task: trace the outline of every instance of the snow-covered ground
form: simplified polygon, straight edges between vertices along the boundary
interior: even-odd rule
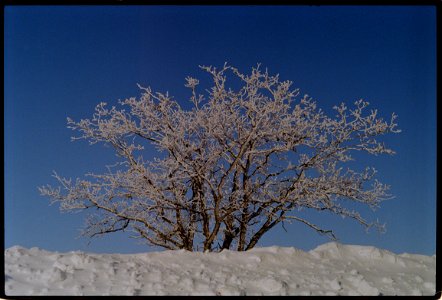
[[[436,257],[412,254],[396,254],[373,247],[364,246],[344,245],[332,242],[322,245],[308,252],[286,247],[274,247],[256,248],[246,252],[224,251],[220,253],[192,253],[184,250],[156,252],[137,254],[97,254],[78,252],[60,253],[47,251],[36,248],[27,249],[17,246],[5,250],[6,295],[435,295],[435,269]]]

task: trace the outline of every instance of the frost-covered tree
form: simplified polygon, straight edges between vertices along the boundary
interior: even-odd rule
[[[300,216],[300,210],[307,209],[328,212],[353,219],[367,228],[374,226],[381,227],[379,223],[367,221],[357,210],[347,208],[344,204],[358,202],[375,210],[381,201],[391,197],[387,193],[389,187],[375,179],[376,169],[370,168],[356,171],[348,167],[352,152],[362,152],[375,155],[395,153],[379,140],[379,136],[398,131],[394,113],[388,122],[377,116],[377,109],[366,113],[367,102],[358,99],[351,109],[343,104],[334,107],[335,117],[328,117],[307,94],[297,99],[299,91],[291,89],[291,81],[280,81],[278,75],[272,76],[256,67],[248,75],[231,66],[226,65],[220,70],[213,67],[201,67],[213,78],[213,87],[203,95],[198,92],[198,80],[188,76],[186,86],[191,90],[191,109],[186,109],[167,94],[154,92],[149,88],[140,87],[142,93],[140,98],[130,98],[120,102],[121,109],[100,102],[91,119],[84,119],[77,122],[68,117],[68,127],[81,133],[73,140],[86,139],[92,144],[103,143],[113,146],[119,159],[116,165],[108,166],[105,174],[87,174],[89,180],[78,179],[74,182],[54,174],[61,186],[54,188],[49,185],[39,188],[41,193],[59,203],[62,211],[91,210],[84,233],[90,237],[131,229],[133,237],[143,239],[149,244],[171,249],[215,251],[225,249],[247,250],[253,248],[264,234],[280,223],[298,221],[323,234],[335,238],[333,231],[324,229]],[[148,151],[158,151],[155,159],[147,161],[142,156]],[[237,89],[227,88],[227,75],[231,76]]]

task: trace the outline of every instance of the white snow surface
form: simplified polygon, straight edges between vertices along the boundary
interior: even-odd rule
[[[435,295],[435,273],[436,255],[430,256],[411,254],[397,254],[370,246],[345,245],[333,242],[320,246],[308,252],[289,247],[270,247],[256,248],[246,252],[224,251],[217,253],[200,253],[181,250],[143,253],[137,254],[95,254],[76,251],[66,253],[50,252],[37,248],[26,249],[17,245],[5,250],[5,295],[180,295]]]

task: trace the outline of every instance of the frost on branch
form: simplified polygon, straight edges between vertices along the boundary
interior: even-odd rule
[[[334,108],[337,114],[332,117],[326,115],[307,94],[299,99],[299,90],[291,88],[291,81],[279,81],[279,76],[272,76],[256,67],[250,74],[243,74],[235,68],[226,64],[219,70],[213,67],[201,67],[213,78],[213,86],[203,95],[197,92],[199,80],[187,76],[185,86],[191,90],[192,109],[185,110],[167,94],[160,93],[141,87],[141,98],[130,98],[120,102],[119,108],[102,103],[98,104],[91,119],[76,121],[68,118],[68,127],[79,133],[73,140],[84,139],[92,144],[103,143],[112,146],[119,158],[119,162],[103,174],[87,174],[86,179],[71,181],[54,174],[61,186],[55,188],[48,185],[40,188],[40,193],[59,203],[62,210],[91,210],[84,233],[91,237],[129,229],[135,238],[169,249],[208,250],[236,249],[241,251],[253,248],[262,236],[279,223],[297,221],[335,239],[334,232],[321,228],[296,214],[301,209],[325,211],[353,219],[365,227],[380,226],[377,222],[369,222],[356,211],[345,207],[345,203],[354,202],[376,209],[382,201],[388,198],[388,186],[376,180],[376,169],[353,170],[348,167],[352,152],[364,152],[368,154],[394,154],[380,138],[385,134],[398,132],[395,114],[387,122],[378,116],[378,110],[367,111],[369,103],[358,99],[351,108],[342,103]],[[152,144],[159,155],[151,161],[143,160],[144,148]],[[227,74],[236,77],[243,85],[235,90],[227,87]]]

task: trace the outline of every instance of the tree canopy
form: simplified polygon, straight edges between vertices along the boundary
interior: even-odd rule
[[[282,222],[301,222],[319,233],[335,238],[333,230],[323,229],[298,214],[303,209],[326,211],[353,219],[365,227],[381,227],[379,223],[366,220],[358,211],[345,207],[345,201],[354,202],[376,209],[382,201],[390,197],[387,186],[375,179],[376,171],[373,167],[353,171],[348,165],[355,151],[369,155],[394,154],[378,137],[398,132],[395,113],[388,122],[378,116],[378,110],[367,111],[368,102],[358,99],[350,109],[342,103],[334,107],[336,114],[330,118],[309,95],[299,96],[299,89],[292,89],[292,82],[279,80],[279,75],[273,76],[257,67],[253,68],[250,74],[244,74],[226,63],[222,68],[202,67],[212,78],[213,86],[200,95],[199,80],[186,77],[186,85],[190,90],[191,109],[186,109],[166,93],[153,92],[151,88],[141,88],[141,96],[120,101],[119,108],[102,103],[97,105],[92,118],[75,121],[68,118],[68,127],[80,134],[72,139],[86,139],[92,144],[103,143],[113,146],[119,158],[117,164],[108,167],[105,174],[87,174],[87,178],[73,181],[54,174],[59,183],[59,187],[45,186],[39,188],[41,193],[59,203],[62,210],[91,210],[84,234],[91,237],[129,229],[135,238],[143,239],[149,244],[171,249],[215,251],[226,249],[247,250],[253,248],[264,234]],[[155,159],[145,161],[147,146],[159,152]],[[237,89],[227,87],[229,75],[241,84]]]

